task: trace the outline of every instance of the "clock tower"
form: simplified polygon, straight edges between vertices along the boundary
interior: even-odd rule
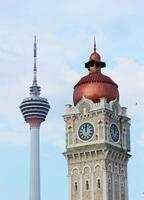
[[[101,68],[105,67],[105,62],[101,62],[101,57],[96,50],[96,45],[94,41],[94,50],[85,66],[88,70],[89,74],[81,78],[79,82],[74,87],[73,100],[74,106],[68,104],[65,108],[64,120],[66,125],[66,151],[64,154],[67,160],[68,166],[69,200],[128,200],[128,186],[127,165],[130,154],[130,118],[127,117],[127,109],[119,104],[119,95],[118,86],[112,79],[101,72]]]

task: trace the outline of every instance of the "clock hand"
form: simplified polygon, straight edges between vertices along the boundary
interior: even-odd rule
[[[86,125],[86,129],[85,129],[87,133],[87,123]]]
[[[86,125],[85,123],[84,127],[85,133],[86,131]]]
[[[114,125],[114,135],[116,135],[116,127]]]

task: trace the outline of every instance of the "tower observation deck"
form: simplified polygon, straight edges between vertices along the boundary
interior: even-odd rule
[[[20,109],[26,122],[29,123],[30,127],[30,137],[31,135],[30,144],[30,171],[29,200],[40,200],[40,148],[39,141],[40,125],[45,119],[47,115],[50,108],[50,106],[46,98],[40,97],[40,86],[38,86],[37,81],[37,64],[36,60],[37,56],[37,51],[36,36],[34,39],[34,68],[33,70],[34,74],[32,86],[30,88],[30,97],[24,99],[20,105]]]
[[[31,97],[25,98],[22,103],[21,102],[20,108],[24,117],[25,121],[29,123],[30,122],[32,122],[32,119],[35,120],[33,119],[37,120],[41,121],[41,122],[45,120],[46,116],[48,113],[50,107],[48,102],[46,98],[41,97],[37,96],[33,96]]]

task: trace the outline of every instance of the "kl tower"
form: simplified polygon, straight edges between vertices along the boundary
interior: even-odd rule
[[[46,98],[40,97],[40,86],[38,86],[37,81],[37,64],[36,60],[37,56],[37,50],[36,37],[34,37],[34,59],[33,78],[33,82],[31,87],[30,88],[30,97],[24,99],[20,105],[20,109],[26,122],[29,123],[30,129],[30,171],[29,200],[40,200],[40,145],[39,143],[40,126],[43,121],[45,121],[45,119],[47,115],[50,108],[50,106]]]

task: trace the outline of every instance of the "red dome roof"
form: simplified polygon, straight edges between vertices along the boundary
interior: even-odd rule
[[[106,76],[101,73],[101,68],[106,66],[104,62],[101,62],[101,58],[99,54],[96,51],[96,44],[94,40],[94,51],[91,55],[88,62],[85,64],[86,68],[90,71],[89,75],[82,77],[78,83],[74,86],[73,100],[75,105],[84,97],[89,99],[96,103],[96,102],[100,102],[100,98],[105,97],[107,100],[109,102],[116,99],[119,100],[119,95],[118,86],[110,77]]]
[[[103,75],[100,71],[96,71],[98,72],[88,74],[87,76],[82,77],[78,83],[74,86],[74,90],[77,86],[87,83],[91,83],[95,82],[99,83],[97,82],[104,83],[108,83],[116,86],[117,87],[119,86],[109,77],[105,75]]]
[[[91,73],[88,75],[81,78],[79,82],[75,85],[74,90],[73,97],[74,105],[75,105],[80,101],[83,96],[91,100],[96,103],[96,102],[100,102],[100,98],[104,97],[106,98],[108,102],[115,99],[119,99],[118,85],[110,78],[109,77],[104,75],[99,71],[95,72],[97,73]]]

